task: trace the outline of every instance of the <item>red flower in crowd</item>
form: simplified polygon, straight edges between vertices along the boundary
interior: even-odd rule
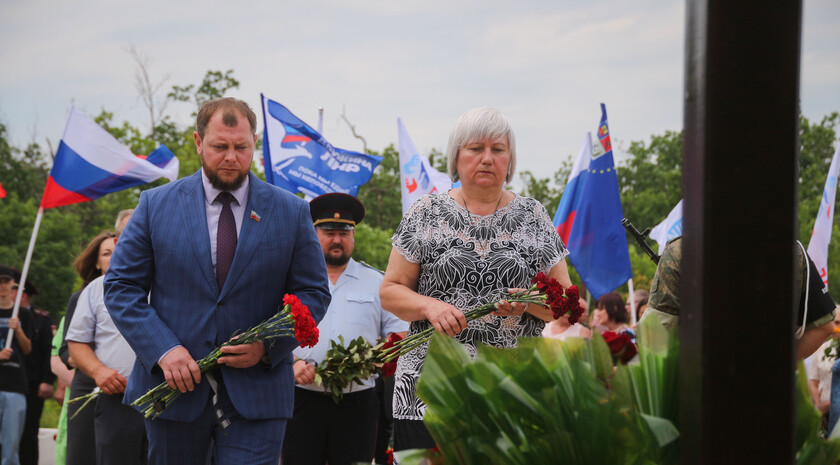
[[[396,370],[398,357],[392,360],[384,363],[381,369],[383,377],[388,377],[393,376]],[[395,333],[391,333],[388,340],[382,345],[381,353],[388,354],[388,349],[394,347],[395,343],[404,339],[399,334]]]
[[[630,335],[624,332],[617,333],[609,331],[605,331],[602,335],[603,338],[608,345],[614,360],[626,365],[637,353],[637,347],[632,341]]]
[[[302,303],[299,298],[290,294],[286,294],[283,300],[284,304],[289,306],[294,322],[295,337],[300,344],[300,347],[312,347],[317,344],[319,336],[317,325],[310,313],[307,306]]]

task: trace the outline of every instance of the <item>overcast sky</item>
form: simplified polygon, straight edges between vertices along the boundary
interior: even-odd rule
[[[150,57],[150,72],[156,82],[168,77],[165,88],[200,82],[207,70],[232,70],[242,86],[230,94],[248,101],[259,114],[260,92],[279,102],[314,127],[319,106],[325,108],[324,135],[335,146],[360,152],[362,145],[339,118],[343,108],[371,149],[379,151],[397,140],[396,117],[402,117],[420,153],[444,149],[452,125],[461,113],[476,106],[498,107],[510,120],[517,135],[519,166],[545,178],[557,170],[562,160],[577,154],[586,131],[594,130],[600,117],[599,102],[606,102],[614,147],[620,151],[632,142],[682,127],[685,2],[652,0],[583,2],[560,0],[509,2],[468,0],[384,1],[199,1],[148,0],[143,2],[93,1],[1,0],[0,7],[0,120],[9,130],[13,144],[21,146],[32,140],[58,142],[71,104],[92,117],[103,108],[114,113],[115,119],[148,129],[148,117],[134,86],[135,61],[126,50],[131,44]],[[840,0],[804,0],[801,106],[805,116],[816,120],[840,107]],[[180,103],[168,107],[179,121],[187,124],[192,108]]]

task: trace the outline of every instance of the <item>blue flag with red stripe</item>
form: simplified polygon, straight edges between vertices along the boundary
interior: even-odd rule
[[[356,196],[360,186],[366,183],[371,179],[374,169],[382,161],[382,157],[349,151],[333,147],[315,130],[294,115],[284,106],[261,95],[265,127],[263,138],[263,158],[266,180],[270,183],[294,193],[300,192],[310,199],[326,193],[339,192]]]
[[[616,289],[633,276],[630,263],[625,231],[621,223],[623,213],[608,126],[605,105],[601,104],[602,115],[597,131],[597,139],[593,141],[589,133],[579,156],[573,168],[554,219],[554,225],[570,253],[569,258],[589,291],[597,298]]]
[[[163,177],[173,181],[178,177],[179,161],[167,147],[161,146],[147,156],[136,156],[108,132],[86,116],[75,109],[71,109],[47,182],[40,207],[51,208],[92,200],[110,193],[151,182]]]

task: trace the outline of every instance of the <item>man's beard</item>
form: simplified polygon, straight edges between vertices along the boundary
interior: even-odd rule
[[[324,255],[326,264],[332,266],[342,266],[349,262],[350,256],[344,252],[343,248],[334,247],[329,250]],[[340,249],[342,252],[342,254],[338,256],[331,255],[330,252],[335,249]]]
[[[205,173],[211,185],[218,190],[230,192],[234,191],[241,187],[249,173],[247,172],[240,173],[233,181],[225,181],[218,176],[218,171],[214,171],[210,169],[202,163]]]

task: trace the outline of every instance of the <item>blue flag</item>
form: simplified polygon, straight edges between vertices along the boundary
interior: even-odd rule
[[[574,166],[554,219],[554,225],[570,253],[569,258],[586,286],[595,298],[612,291],[631,278],[632,274],[625,231],[621,223],[623,216],[618,183],[611,146],[605,105],[601,104],[602,115],[595,140],[588,134],[578,159]]]
[[[339,192],[356,196],[360,186],[369,181],[377,165],[382,161],[382,157],[344,150],[333,147],[316,131],[294,115],[285,106],[264,97],[261,93],[264,120],[263,149],[263,159],[266,178],[268,182],[294,193],[302,192],[308,200],[325,193]]]

